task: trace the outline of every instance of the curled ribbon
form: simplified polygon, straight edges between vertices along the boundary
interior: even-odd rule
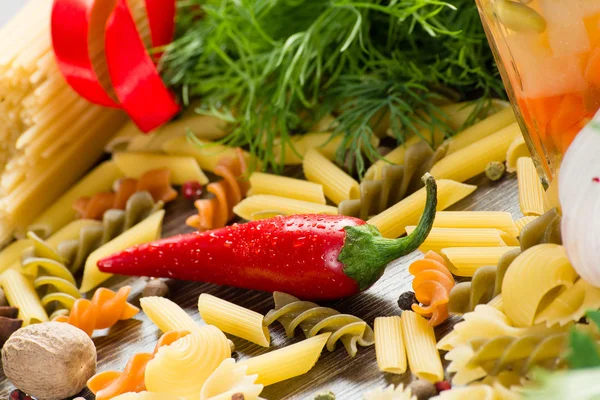
[[[168,121],[180,110],[172,92],[163,83],[153,59],[148,52],[138,31],[131,11],[126,0],[54,0],[51,21],[52,43],[59,68],[69,85],[79,94],[90,102],[104,106],[123,109],[143,132],[148,132]],[[150,36],[152,47],[159,47],[170,43],[174,34],[175,0],[144,0],[150,29]],[[112,87],[107,90],[101,82],[95,70],[91,52],[103,43],[105,60]]]

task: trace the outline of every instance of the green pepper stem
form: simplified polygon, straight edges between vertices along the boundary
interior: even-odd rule
[[[435,179],[427,172],[422,179],[426,186],[427,198],[425,208],[417,227],[411,234],[405,237],[396,239],[383,238],[376,227],[368,224],[357,226],[351,226],[345,227],[346,237],[345,242],[338,259],[344,265],[344,273],[357,282],[361,291],[366,289],[376,282],[383,274],[387,265],[392,261],[414,251],[424,242],[432,228],[435,217],[437,204],[437,185]]]

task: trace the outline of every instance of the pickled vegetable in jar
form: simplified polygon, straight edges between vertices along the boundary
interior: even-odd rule
[[[600,108],[600,0],[477,0],[482,20],[505,85],[531,152],[541,175],[548,182],[556,177],[563,156],[572,141]]]

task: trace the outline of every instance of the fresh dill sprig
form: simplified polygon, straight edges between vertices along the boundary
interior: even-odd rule
[[[443,98],[468,99],[475,93],[480,97],[502,96],[503,92],[474,2],[468,0],[180,0],[176,40],[167,48],[162,67],[165,81],[178,90],[185,104],[200,98],[199,112],[228,114],[234,121],[231,133],[223,140],[228,144],[245,147],[263,161],[264,166],[280,170],[292,134],[302,134],[325,113],[333,112],[339,122],[333,135],[344,135],[337,159],[342,162],[348,151],[353,155],[359,175],[365,169],[365,158],[372,160],[379,156],[371,141],[374,126],[381,119],[388,120],[392,136],[401,144],[409,133],[419,134],[419,128],[440,129],[448,135],[453,133],[442,121],[437,106]]]

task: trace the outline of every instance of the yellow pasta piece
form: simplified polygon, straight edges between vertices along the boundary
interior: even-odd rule
[[[523,157],[520,157],[517,162],[518,191],[519,195],[519,201],[521,212],[526,216],[538,216],[544,214],[544,190],[540,180],[539,176],[531,158]]]
[[[525,216],[515,221],[515,224],[518,230],[519,234],[520,234],[523,228],[528,224],[537,218],[539,218],[536,216]]]
[[[544,194],[544,200],[543,198],[544,206],[544,213],[550,210],[555,207],[559,213],[562,214],[562,210],[561,205],[559,199],[559,192],[558,194],[559,187],[559,183],[558,179],[553,179],[549,184]]]
[[[207,171],[214,172],[215,168],[222,157],[229,157],[235,159],[237,158],[236,149],[232,147],[198,139],[198,143],[190,142],[186,136],[181,136],[170,140],[162,144],[161,148],[166,154],[181,156],[189,156],[194,157],[202,170]],[[251,157],[249,153],[242,151],[247,162],[249,162]]]
[[[393,206],[368,220],[368,223],[378,228],[382,236],[389,238],[397,238],[406,232],[406,226],[415,225],[417,224],[425,207],[426,199],[426,188],[422,188]],[[450,180],[442,179],[437,181],[437,197],[438,199],[437,210],[444,210],[475,191],[477,186],[464,184]]]
[[[105,147],[106,152],[110,153],[127,150],[131,141],[139,136],[145,136],[145,134],[137,127],[133,121],[128,121],[118,132],[112,137]],[[149,133],[149,135],[153,133]]]
[[[236,364],[234,359],[228,358],[221,363],[205,382],[201,391],[200,400],[231,400],[235,394],[242,394],[244,400],[258,400],[258,397],[264,386],[256,383],[257,375],[246,375],[247,367]]]
[[[239,203],[233,208],[233,212],[240,217],[246,220],[250,221],[268,218],[279,215],[310,214],[324,214],[337,215],[339,210],[335,207],[282,197],[270,195],[255,195],[246,198]]]
[[[292,345],[239,362],[239,365],[243,365],[248,367],[246,374],[258,374],[257,383],[267,386],[276,383],[298,376],[302,375],[309,371],[316,363],[331,333],[327,332],[313,337]]]
[[[441,254],[445,257],[448,262],[448,267],[454,275],[469,277],[473,276],[476,270],[484,266],[493,266],[497,264],[502,255],[509,251],[519,248],[511,246],[507,247],[462,247],[446,248],[441,250]]]
[[[204,293],[199,296],[198,305],[199,312],[202,318],[207,324],[216,326],[224,332],[247,340],[264,347],[269,347],[270,341],[269,327],[263,326],[263,322],[264,316],[256,312],[208,294]]]
[[[323,188],[323,185],[299,179],[295,179],[271,174],[257,172],[250,175],[250,191],[249,195],[259,195],[257,194],[274,195],[313,203],[325,205],[326,201]]]
[[[159,210],[112,240],[92,252],[87,259],[85,264],[82,282],[80,292],[86,292],[94,288],[112,276],[112,274],[101,272],[97,266],[97,262],[103,258],[132,246],[150,242],[160,238],[164,214],[164,210]]]
[[[458,247],[494,247],[512,245],[514,246],[519,244],[517,239],[498,229],[484,228],[432,228],[428,236],[418,249],[425,253],[431,250],[439,253],[442,249]],[[406,226],[407,234],[411,234],[416,228],[416,226]]]
[[[184,330],[193,332],[201,327],[178,305],[169,299],[161,297],[145,297],[140,299],[140,304],[144,312],[153,323],[164,333],[174,331],[179,331]]]
[[[198,400],[204,383],[223,361],[231,357],[231,351],[226,337],[218,328],[209,325],[200,328],[169,345],[160,347],[153,359],[148,362],[145,371],[145,382],[148,392],[168,393],[180,396],[188,400]]]
[[[19,262],[23,251],[28,247],[32,246],[33,242],[28,239],[22,239],[14,242],[9,245],[3,249],[0,253],[0,272],[10,268],[17,270],[19,269]]]
[[[512,107],[507,107],[491,115],[452,137],[448,142],[448,148],[445,155],[447,155],[454,153],[512,124],[516,122],[516,119]]]
[[[503,312],[504,308],[504,307],[501,294],[495,297],[487,303],[487,305],[496,309],[502,312]]]
[[[407,387],[405,388],[402,383],[397,386],[391,385],[383,389],[379,388],[371,390],[365,393],[364,400],[417,400],[417,397],[413,395],[411,389]]]
[[[285,165],[298,165],[303,163],[303,157],[309,150],[314,149],[318,150],[323,156],[330,160],[334,160],[336,152],[342,141],[342,137],[340,136],[332,137],[331,133],[309,133],[302,135],[294,136],[291,138],[291,142],[294,147],[293,148],[289,145],[286,145],[285,152],[283,156]],[[281,151],[280,145],[276,143],[274,150],[274,154],[276,154],[276,158],[279,162]]]
[[[557,298],[562,290],[568,289],[574,282],[577,276],[569,261],[564,247],[553,244],[542,244],[530,248],[522,253],[512,262],[505,275],[502,286],[502,296],[506,315],[514,322],[515,326],[525,327],[533,325],[536,318],[536,314]]]
[[[314,182],[322,185],[324,190],[325,196],[337,205],[344,200],[355,199],[360,198],[360,190],[359,183],[331,161],[326,158],[316,150],[313,149],[308,151],[305,155],[303,163],[303,171],[308,181]]]
[[[106,161],[98,166],[78,182],[31,223],[26,230],[33,231],[41,237],[46,238],[76,218],[76,212],[73,208],[74,202],[81,197],[86,196],[91,196],[97,193],[111,191],[114,182],[124,175],[114,162],[110,161]]]
[[[405,373],[407,368],[406,353],[402,331],[401,317],[396,316],[390,317],[379,317],[375,319],[374,324],[376,356],[379,370],[383,372],[388,372],[396,374],[401,374]]]
[[[433,327],[429,326],[427,320],[419,315],[411,311],[404,311],[401,318],[403,335],[405,343],[409,367],[412,373],[421,379],[427,380],[433,383],[443,380],[444,376],[444,372],[439,353],[436,347],[436,341]]]
[[[491,386],[481,384],[462,387],[456,387],[449,390],[442,391],[439,395],[432,398],[431,400],[521,400],[521,397],[518,393],[504,387],[500,384],[497,383]]]
[[[517,160],[522,157],[531,157],[529,150],[522,135],[516,137],[510,145],[507,151],[506,162],[506,168],[509,173],[516,172],[517,168]]]
[[[430,173],[437,179],[451,179],[459,182],[463,182],[484,172],[489,162],[494,161],[504,162],[507,150],[510,144],[521,132],[517,123],[514,123],[484,138],[445,157],[434,165],[431,169]]]
[[[518,237],[519,231],[515,225],[509,212],[468,211],[440,211],[436,213],[433,227],[442,228],[493,228],[501,230],[513,237]]]
[[[149,170],[164,168],[170,169],[171,175],[171,183],[175,185],[181,185],[189,181],[197,181],[203,185],[208,183],[208,179],[204,173],[200,168],[197,162],[193,157],[185,156],[178,156],[142,153],[131,153],[121,152],[113,155],[113,160],[125,175],[136,179],[140,177]]]
[[[8,269],[0,275],[0,284],[3,289],[9,304],[19,308],[19,318],[23,320],[23,326],[36,323],[48,322],[48,316],[38,296],[32,283],[19,272],[12,269]]]
[[[580,279],[569,288],[556,297],[546,308],[540,310],[535,319],[536,324],[544,323],[548,326],[558,325],[562,326],[574,321],[577,321],[584,316],[588,310],[596,310],[600,308],[600,289],[593,286],[583,279]]]

